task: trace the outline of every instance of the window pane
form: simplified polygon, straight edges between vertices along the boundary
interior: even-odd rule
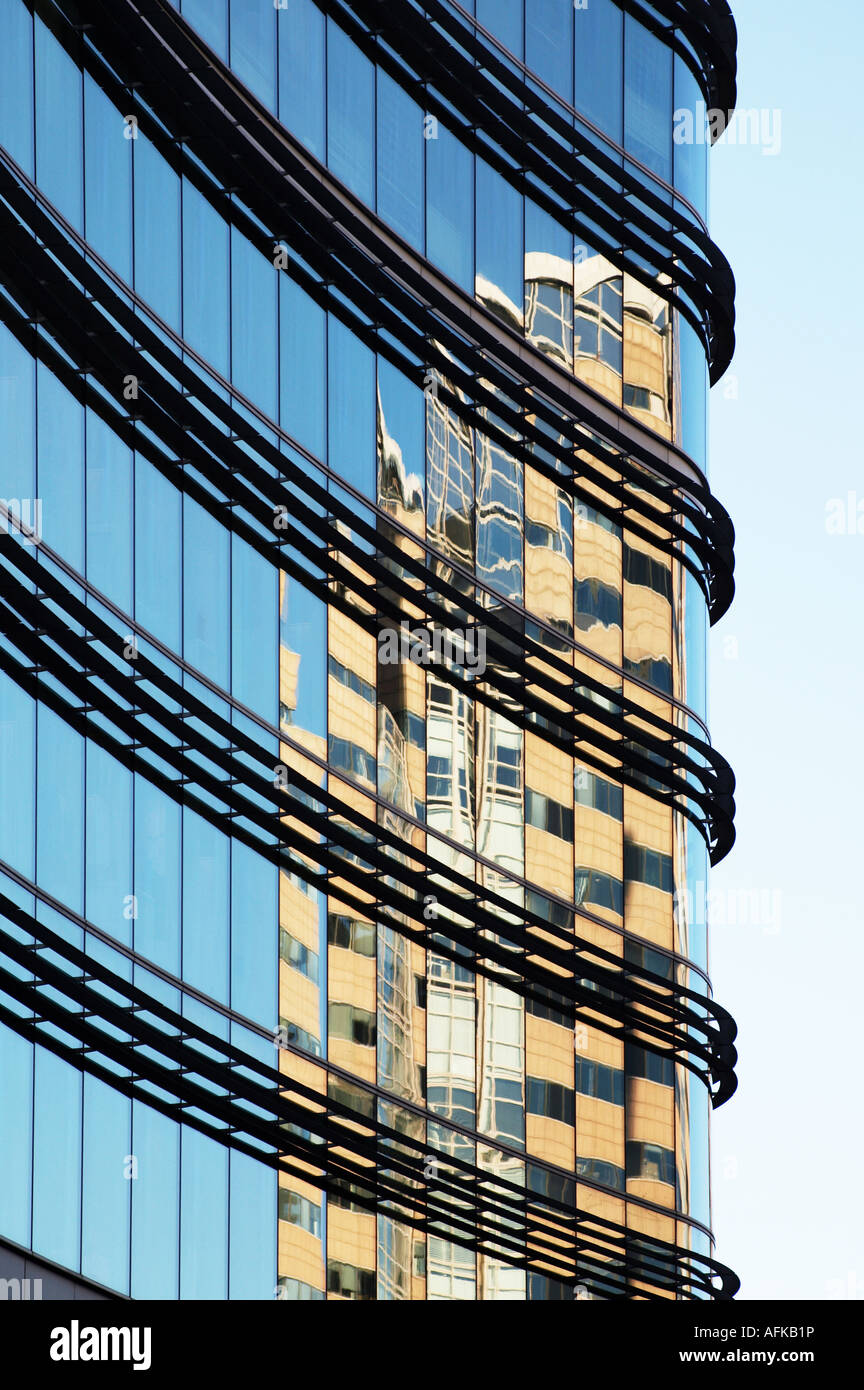
[[[0,142],[32,178],[33,172],[33,16],[22,3],[0,5]]]
[[[375,355],[339,321],[331,315],[329,329],[329,465],[337,474],[370,498],[374,496],[376,440],[375,397]]]
[[[325,311],[286,274],[279,276],[280,290],[280,375],[281,409],[280,422],[284,430],[322,461],[326,456],[326,329],[327,317]]]
[[[417,249],[423,251],[423,112],[391,78],[378,71],[378,213],[391,227]]]
[[[84,83],[86,152],[85,169],[86,186],[85,235],[93,247],[128,284],[132,277],[132,140],[121,114],[89,76],[85,75]]]
[[[94,585],[128,613],[132,611],[132,559],[133,553],[132,490],[133,476],[131,451],[96,414],[88,410],[86,421],[86,464],[87,576]]]
[[[193,184],[183,181],[183,335],[186,341],[224,377],[229,377],[229,227]]]
[[[36,86],[36,179],[47,196],[79,232],[83,230],[82,78],[79,69],[39,18],[35,19]]]
[[[449,131],[439,124],[436,138],[426,140],[427,176],[427,256],[469,294],[473,292],[473,184],[471,155]]]
[[[240,79],[269,109],[276,110],[276,57],[275,6],[258,1],[250,4],[248,0],[230,0],[230,59],[232,67]]]
[[[227,59],[228,16],[227,11],[228,0],[181,0],[180,6],[184,18],[195,27],[208,44],[223,60]]]
[[[139,131],[133,150],[134,185],[135,263],[135,290],[175,330],[180,330],[180,179]]]
[[[573,62],[573,6],[570,0],[525,0],[525,21],[526,65],[568,102],[572,100]]]
[[[591,0],[584,9],[575,10],[574,83],[574,103],[576,109],[621,145],[623,134],[623,12],[614,0]]]
[[[523,200],[516,190],[479,157],[476,162],[477,207],[480,211],[477,221],[476,273],[475,286],[476,297],[511,327],[522,330],[523,268],[522,230]]]
[[[373,66],[348,38],[338,26],[328,20],[328,96],[327,119],[328,163],[333,174],[347,185],[349,189],[370,206],[374,205],[374,139],[375,83]]]
[[[671,181],[672,123],[672,50],[663,42],[627,14],[625,28],[625,144],[628,151],[662,178]]]
[[[277,11],[279,54],[279,114],[281,122],[319,159],[325,159],[325,16],[312,0],[288,0],[287,8]]]

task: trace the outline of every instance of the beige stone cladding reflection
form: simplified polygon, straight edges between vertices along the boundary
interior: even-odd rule
[[[318,870],[317,857],[322,838],[301,808],[300,814],[283,817],[286,843],[292,846],[297,859],[298,871],[279,870],[280,957],[279,962],[279,1022],[287,1029],[287,1038],[314,1052],[321,1052],[321,992],[322,952],[327,937],[321,898],[314,884],[299,870]],[[297,724],[298,680],[304,679],[300,655],[282,642],[279,651],[279,695],[283,730],[292,742],[280,741],[280,764],[288,770],[288,791],[302,800],[308,795],[289,782],[294,773],[316,788],[322,786],[325,776],[322,765],[327,755],[326,739]],[[279,576],[282,609],[287,599],[286,576]],[[303,848],[308,841],[308,854]]]
[[[672,1218],[648,1210],[633,1203],[627,1203],[627,1224],[629,1229],[635,1233],[635,1237],[630,1243],[631,1258],[642,1266],[628,1282],[628,1297],[638,1300],[642,1297],[658,1295],[665,1298],[675,1300],[675,1290],[661,1287],[653,1276],[655,1268],[661,1279],[669,1279],[669,1267],[665,1260],[658,1260],[654,1242],[675,1243],[676,1223]]]
[[[574,1085],[574,1064],[573,1029],[566,1021],[556,1022],[536,1015],[530,1009],[526,1011],[525,1027],[526,1035],[526,1073],[572,1093]],[[575,1158],[575,1133],[573,1124],[555,1117],[527,1112],[526,1117],[526,1148],[528,1153],[569,1170],[573,1170]]]
[[[327,1239],[328,1259],[328,1301],[352,1298],[374,1299],[377,1239],[376,1218],[374,1213],[357,1210],[349,1210],[332,1201],[328,1205]]]
[[[323,1289],[322,1226],[322,1194],[314,1185],[297,1180],[286,1182],[280,1181],[279,1190],[278,1252],[279,1270],[313,1288]]]
[[[280,962],[279,967],[279,1005],[280,1021],[288,1025],[288,1038],[309,1050],[320,1053],[321,975],[320,950],[324,935],[321,915],[323,898],[298,876],[281,870],[279,877]]]
[[[673,363],[671,317],[667,301],[632,276],[625,274],[623,283],[624,311],[624,336],[623,353],[624,375],[624,406],[629,413],[664,439],[671,441],[673,425]],[[668,275],[661,278],[661,288],[669,285]]]
[[[402,1301],[426,1299],[426,1234],[389,1214],[379,1213],[377,1223],[377,1299]],[[422,1117],[397,1105],[381,1101],[378,1106],[378,1116],[381,1123],[412,1141],[423,1143],[426,1135],[426,1123]],[[379,1141],[379,1170],[386,1178],[390,1172],[387,1165],[388,1154],[392,1152],[415,1160],[416,1148],[389,1139]],[[422,1198],[424,1181],[413,1181],[395,1173],[401,1184]],[[406,1201],[405,1210],[416,1215],[420,1208],[412,1208]]]
[[[575,1101],[578,1171],[610,1186],[620,1186],[619,1176],[625,1168],[625,1129],[624,1106],[604,1097],[614,1091],[614,1076],[624,1069],[624,1050],[622,1042],[599,1029],[578,1021],[574,1033],[577,1066],[582,1085],[597,1090],[603,1089],[605,1095],[590,1094],[577,1088]]]
[[[609,1278],[617,1284],[623,1264],[624,1250],[622,1243],[610,1226],[624,1227],[626,1220],[626,1204],[624,1200],[580,1181],[576,1186],[576,1205],[585,1214],[584,1229],[591,1248],[586,1253],[585,1262],[581,1271],[586,1283],[590,1280],[600,1285],[598,1296],[603,1297],[602,1283],[604,1271],[608,1270]]]
[[[662,1161],[652,1168],[655,1156],[650,1148],[643,1164],[641,1177],[628,1176],[627,1189],[632,1196],[642,1197],[661,1205],[675,1206],[675,1188],[672,1168],[675,1148],[674,1087],[662,1085],[654,1081],[630,1075],[627,1079],[627,1144],[657,1147],[669,1156],[668,1161]]]
[[[294,1222],[278,1220],[278,1273],[280,1279],[296,1280],[323,1294],[325,1287],[325,1254],[323,1244],[323,1224],[316,1235]],[[286,1049],[280,1049],[280,1070],[285,1078],[284,1095],[303,1110],[308,1110],[311,1124],[317,1123],[316,1117],[323,1119],[326,1113],[326,1074],[321,1065],[298,1056]],[[291,1193],[313,1205],[323,1206],[321,1188],[296,1176],[279,1175],[280,1192]],[[321,1105],[292,1089],[292,1080],[321,1096]],[[306,1167],[310,1175],[323,1175],[323,1169],[294,1161],[301,1171]],[[284,1210],[284,1198],[280,1198],[280,1210]]]
[[[535,810],[534,795],[543,799],[537,804],[541,809],[552,803],[562,811],[552,816],[551,823],[558,834],[534,824],[526,824],[526,879],[542,893],[552,894],[566,902],[572,901],[573,871],[573,842],[568,819],[573,815],[573,759],[532,732],[525,737],[526,761],[526,787],[532,790],[531,810]],[[543,1016],[542,1006],[535,1005],[526,1011],[526,1074],[544,1084],[540,1094],[550,1094],[550,1088],[572,1095],[574,1082],[573,1036],[571,1027]],[[575,1151],[574,1125],[564,1117],[553,1113],[539,1114],[529,1109],[526,1115],[526,1146],[529,1152],[565,1167],[572,1168]],[[560,950],[560,935],[550,936]],[[531,906],[536,910],[539,905],[532,900]]]
[[[355,910],[344,908],[334,891],[329,899],[330,941],[328,948],[328,1055],[332,1062],[371,1082],[376,1079],[376,963],[374,950],[375,936],[372,921],[361,918]]]
[[[355,1195],[369,1195],[369,1190],[361,1181],[352,1183],[343,1180],[328,1202],[327,1243],[327,1278],[328,1298],[374,1300],[376,1295],[376,1266],[377,1216],[355,1200]],[[334,1115],[334,1129],[344,1134],[344,1143],[334,1142],[328,1154],[330,1175],[343,1157],[353,1161],[373,1183],[376,1169],[375,1157],[359,1153],[356,1142],[374,1143],[375,1097],[368,1091],[330,1072],[328,1094],[334,1105],[348,1107],[353,1114],[350,1120]]]
[[[672,872],[672,809],[632,787],[624,787],[624,804],[625,865],[629,859],[630,870],[625,885],[625,924],[628,931],[670,950],[674,946]]]
[[[620,667],[622,659],[622,544],[620,539],[587,503],[579,502],[574,509],[574,637],[580,645],[604,660]],[[577,652],[576,659],[577,666],[585,661]],[[611,683],[610,675],[605,674],[606,683]]]
[[[525,471],[525,515],[526,519],[525,570],[525,603],[528,610],[566,636],[572,636],[573,626],[572,583],[573,579],[572,551],[573,507],[565,491],[552,480],[528,466]]]
[[[633,537],[627,542],[624,581],[624,653],[628,671],[669,694],[672,690],[672,590],[670,560],[638,537]]]
[[[480,1144],[477,1155],[477,1166],[489,1180],[485,1190],[502,1205],[498,1220],[504,1229],[494,1233],[489,1243],[492,1253],[479,1253],[477,1259],[477,1298],[483,1301],[524,1301],[526,1297],[527,1272],[511,1262],[513,1255],[524,1259],[527,1249],[523,1225],[512,1204],[521,1204],[525,1186],[525,1163],[513,1156]]]
[[[602,255],[589,253],[583,245],[577,248],[574,269],[574,375],[582,382],[619,407],[622,399],[621,353],[622,349],[621,271]]]
[[[375,763],[377,748],[377,714],[375,692],[377,665],[377,645],[373,636],[337,610],[330,607],[328,626],[328,758],[331,767],[375,788]]]
[[[539,889],[571,901],[573,880],[573,843],[570,828],[573,812],[573,759],[552,744],[530,732],[525,735],[525,770],[526,792],[531,791],[529,813],[535,818],[525,826],[526,862],[526,878]]]
[[[525,333],[532,345],[568,373],[573,370],[573,261],[545,251],[527,250],[524,259],[525,303]]]

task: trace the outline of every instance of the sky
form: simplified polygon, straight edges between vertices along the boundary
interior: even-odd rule
[[[864,664],[864,461],[859,412],[864,396],[864,343],[860,311],[844,286],[859,275],[864,207],[861,109],[864,4],[849,0],[731,0],[739,31],[739,107],[781,112],[781,143],[774,156],[751,145],[717,145],[711,153],[711,233],[732,264],[737,280],[737,352],[729,373],[711,392],[711,481],[736,526],[736,596],[731,609],[713,630],[710,721],[713,740],[737,772],[737,844],[712,877],[711,968],[716,997],[739,1022],[739,1090],[714,1116],[712,1171],[716,1254],[742,1278],[741,1299],[864,1299],[864,1214],[862,1090],[862,869],[864,862],[862,679]]]

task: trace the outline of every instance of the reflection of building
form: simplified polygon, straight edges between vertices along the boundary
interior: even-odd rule
[[[0,1237],[90,1282],[132,1297],[433,1300],[713,1297],[708,1172],[708,1108],[731,1089],[731,1023],[708,996],[706,924],[697,891],[728,819],[727,768],[707,745],[705,644],[722,557],[694,440],[704,419],[706,360],[700,336],[672,271],[670,185],[698,175],[671,146],[671,115],[691,67],[614,0],[527,6],[525,30],[610,21],[609,91],[624,52],[658,89],[623,92],[623,112],[584,112],[611,140],[581,164],[566,207],[558,174],[576,157],[538,122],[517,163],[505,134],[524,106],[502,107],[491,137],[470,118],[430,139],[415,92],[435,87],[422,44],[398,55],[400,29],[381,6],[380,69],[317,0],[293,0],[265,21],[249,4],[154,6],[149,28],[129,3],[87,5],[87,46],[65,5],[0,5],[0,228],[12,248],[0,305],[1,495],[42,497],[42,564],[14,533],[0,547],[0,732],[5,762],[0,798],[0,949],[12,962],[0,1002],[0,1089],[14,1119],[0,1146]],[[483,662],[390,660],[379,636],[405,626],[482,635]],[[564,49],[530,40],[523,60],[568,103],[594,96],[573,46],[560,76],[538,68]],[[116,138],[128,110],[140,110],[135,140]],[[70,1160],[57,1175],[56,1134]]]

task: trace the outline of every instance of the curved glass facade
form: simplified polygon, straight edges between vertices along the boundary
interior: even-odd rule
[[[0,1237],[123,1296],[168,1299],[523,1299],[731,1297],[738,1281],[711,1258],[708,1113],[734,1091],[734,1023],[711,996],[706,919],[707,870],[733,843],[734,777],[707,734],[707,627],[732,599],[731,523],[705,482],[707,381],[723,364],[725,262],[706,236],[706,146],[674,144],[674,111],[710,99],[716,74],[692,33],[658,32],[661,7],[546,0],[427,6],[282,0],[7,1],[0,8],[0,221],[10,252],[0,299]]]

